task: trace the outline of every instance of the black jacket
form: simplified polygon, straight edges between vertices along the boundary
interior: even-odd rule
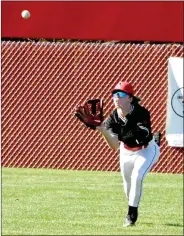
[[[135,147],[145,145],[149,143],[152,140],[153,136],[151,131],[151,127],[150,114],[148,110],[142,106],[137,103],[134,107],[132,112],[128,114],[122,119],[120,118],[116,109],[112,112],[110,116],[106,119],[105,124],[107,129],[111,130],[112,132],[118,136],[119,141],[123,141],[122,142],[130,147]]]

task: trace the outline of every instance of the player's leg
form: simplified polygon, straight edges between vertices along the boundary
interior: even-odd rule
[[[139,203],[141,199],[143,186],[142,187],[143,181],[143,180],[152,167],[158,160],[160,153],[158,145],[154,142],[147,147],[147,148],[142,150],[137,153],[137,157],[135,160],[134,164],[134,168],[132,172],[131,181],[131,186],[129,200],[129,205],[134,207],[138,207]]]
[[[120,146],[120,167],[121,173],[123,180],[124,191],[129,202],[129,197],[131,186],[131,177],[134,166],[135,155],[134,153],[127,150]],[[133,208],[129,206],[128,209],[127,215],[125,219],[124,226],[125,227],[131,225],[133,225],[131,221],[130,220],[130,210]]]
[[[131,177],[134,165],[134,163],[132,157],[130,156],[130,152],[124,149],[125,148],[120,148],[120,169],[123,180],[123,185],[125,194],[128,200],[129,200],[129,196],[131,185]]]
[[[146,174],[158,160],[160,152],[159,149],[158,145],[154,142],[153,143],[149,145],[146,149],[141,150],[135,153],[136,157],[134,161],[134,167],[132,172],[131,181],[131,187],[129,195],[129,206],[128,213],[124,226],[129,226],[134,225],[137,220],[138,216],[138,208],[142,193],[142,186],[143,180]]]

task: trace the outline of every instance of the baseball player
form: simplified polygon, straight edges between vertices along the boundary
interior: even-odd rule
[[[115,150],[120,149],[120,168],[123,179],[124,189],[128,202],[128,211],[123,227],[134,226],[138,217],[138,208],[141,200],[143,180],[154,164],[158,161],[160,153],[159,146],[155,141],[151,129],[150,114],[148,110],[139,104],[140,99],[134,96],[134,91],[132,85],[127,82],[119,82],[112,91],[112,97],[115,108],[105,121],[103,121],[101,114],[97,116],[96,107],[102,112],[103,108],[101,101],[97,99],[88,101],[84,106],[78,106],[75,111],[75,115],[88,127],[98,130],[103,136],[111,148]],[[93,105],[92,113],[89,112],[89,103]]]
[[[142,193],[142,186],[144,177],[158,160],[160,153],[159,147],[152,137],[150,115],[149,111],[139,104],[139,99],[135,97],[132,85],[127,82],[121,82],[117,84],[112,92],[112,96],[115,108],[108,118],[103,122],[97,128],[103,135],[110,147],[116,150],[120,147],[120,168],[123,179],[125,193],[128,200],[128,211],[125,220],[124,227],[135,225],[138,217],[138,209]]]

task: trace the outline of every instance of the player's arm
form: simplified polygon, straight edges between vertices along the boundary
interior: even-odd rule
[[[116,150],[120,147],[119,146],[118,136],[111,131],[112,130],[111,128],[113,121],[111,116],[108,118],[103,123],[103,100],[101,99],[92,99],[85,102],[84,105],[79,105],[76,107],[75,108],[73,114],[77,118],[89,128],[94,129],[92,130],[97,130],[101,133],[108,144],[112,149]],[[108,122],[108,127],[107,125]]]
[[[119,150],[119,143],[118,136],[117,134],[112,132],[112,130],[111,126],[113,125],[113,121],[111,116],[109,117],[103,122],[102,123],[101,125],[96,127],[96,128],[102,135],[109,146],[111,148],[115,150],[115,152],[118,148]]]
[[[136,127],[135,132],[137,139],[138,142],[140,143],[144,140],[149,136],[151,132],[151,128],[150,113],[147,111],[145,111],[142,116],[140,121],[137,123]]]
[[[114,134],[110,131],[112,130],[106,129],[106,128],[104,124],[102,123],[103,124],[95,128],[102,134],[102,135],[109,146],[111,148],[115,150],[116,151],[119,147],[119,141],[117,135]]]

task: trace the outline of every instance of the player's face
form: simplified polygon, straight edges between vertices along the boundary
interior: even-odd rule
[[[113,99],[115,107],[125,108],[129,107],[132,100],[132,99],[127,93],[123,92],[115,92],[117,93],[113,93]]]

